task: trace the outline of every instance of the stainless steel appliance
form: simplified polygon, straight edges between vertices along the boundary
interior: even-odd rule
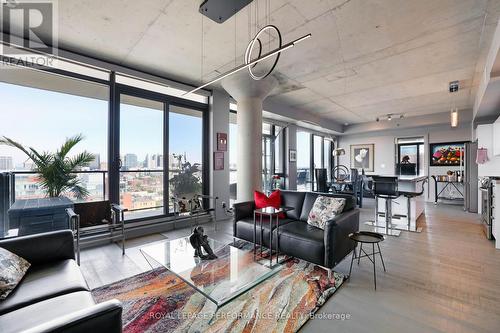
[[[493,217],[493,213],[494,205],[493,207],[494,197],[494,190],[493,192],[494,181],[488,177],[480,178],[481,203],[481,221],[483,226],[483,230],[485,234],[488,239],[493,239],[492,228]]]

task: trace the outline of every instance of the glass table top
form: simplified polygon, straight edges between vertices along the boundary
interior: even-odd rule
[[[290,211],[295,209],[292,207],[281,207],[277,209],[278,208],[270,207],[264,207],[266,208],[255,209],[254,211],[255,213],[268,214],[277,214]]]
[[[267,267],[268,259],[254,259],[253,244],[242,240],[237,240],[235,244],[227,244],[208,238],[210,246],[218,258],[213,260],[202,260],[194,256],[195,251],[189,241],[189,237],[179,239],[157,242],[140,249],[147,261],[151,264],[155,262],[171,271],[209,299],[218,306],[223,305],[276,273],[281,269],[281,265],[276,265],[271,268]]]

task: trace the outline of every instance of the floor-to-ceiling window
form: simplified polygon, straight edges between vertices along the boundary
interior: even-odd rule
[[[230,207],[236,201],[236,197],[237,189],[236,190],[237,182],[237,135],[238,127],[236,119],[236,113],[231,110],[229,117],[229,138],[228,142],[229,156],[229,165],[230,177],[229,181],[230,191]]]
[[[127,219],[141,218],[163,214],[164,185],[163,168],[163,140],[164,104],[160,102],[123,94],[121,98],[120,111],[120,157],[121,161],[120,176],[120,203],[128,210],[125,215]]]
[[[307,191],[312,190],[311,185],[312,185],[311,170],[311,133],[299,129],[297,132],[297,150],[296,148],[297,156],[297,191]]]
[[[169,197],[185,197],[190,198],[195,194],[203,194],[203,135],[203,123],[202,112],[188,108],[175,106],[171,105],[169,115],[169,154],[168,158],[169,186]],[[170,199],[169,206],[169,211],[173,212],[173,203]]]

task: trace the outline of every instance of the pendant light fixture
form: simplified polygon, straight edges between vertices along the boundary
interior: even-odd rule
[[[454,128],[458,127],[459,118],[458,117],[458,109],[456,106],[455,99],[453,95],[454,93],[458,92],[459,88],[459,81],[453,81],[449,83],[449,91],[451,95],[452,93],[451,99],[452,97],[452,106],[450,114],[450,123],[452,128]]]
[[[270,3],[268,4],[269,10],[266,17],[267,25],[260,29],[255,36],[250,41],[246,49],[243,64],[235,68],[220,75],[214,79],[190,91],[183,94],[183,96],[197,91],[245,69],[248,69],[251,77],[255,80],[261,80],[271,74],[277,64],[281,53],[293,47],[299,43],[311,37],[310,33],[303,36],[283,45],[282,46],[281,34],[279,30],[276,26],[270,24]],[[276,31],[278,36],[279,46],[275,49],[268,52],[262,55],[262,43],[259,37],[268,31]],[[252,68],[259,63],[274,56],[277,56],[271,68],[263,75],[256,75],[252,72]],[[259,46],[258,57],[252,61],[251,54],[255,46]],[[255,15],[256,28],[258,26],[258,15]],[[258,2],[257,0],[256,5],[257,7]],[[203,42],[203,35],[202,37],[202,44]],[[202,57],[203,55],[203,49],[202,51]]]

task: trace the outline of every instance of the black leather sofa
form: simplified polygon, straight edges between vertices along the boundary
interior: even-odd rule
[[[4,300],[0,301],[0,333],[17,332],[68,332],[77,333],[100,332],[115,333],[122,332],[122,308],[120,302],[113,300],[96,304],[93,299],[88,286],[75,260],[73,233],[69,230],[65,230],[8,239],[0,241],[0,246],[24,258],[31,263],[31,267],[14,291]]]
[[[282,206],[295,208],[287,213],[285,218],[279,220],[279,250],[283,253],[321,266],[327,269],[330,275],[332,268],[336,265],[355,248],[355,243],[348,238],[349,234],[359,230],[359,211],[356,207],[356,199],[353,195],[339,194],[330,194],[310,192],[281,191]],[[341,197],[346,199],[346,204],[342,213],[326,223],[325,230],[307,224],[308,215],[318,195],[333,197]],[[255,206],[253,201],[234,203],[233,236],[242,239],[252,242],[254,237],[253,218],[253,213]],[[265,247],[269,247],[270,229],[268,218],[263,225],[262,242]],[[274,221],[272,228],[273,236],[273,249],[275,248],[276,232],[277,232]],[[260,244],[260,238],[258,233],[256,243]],[[257,223],[257,231],[260,228]]]

